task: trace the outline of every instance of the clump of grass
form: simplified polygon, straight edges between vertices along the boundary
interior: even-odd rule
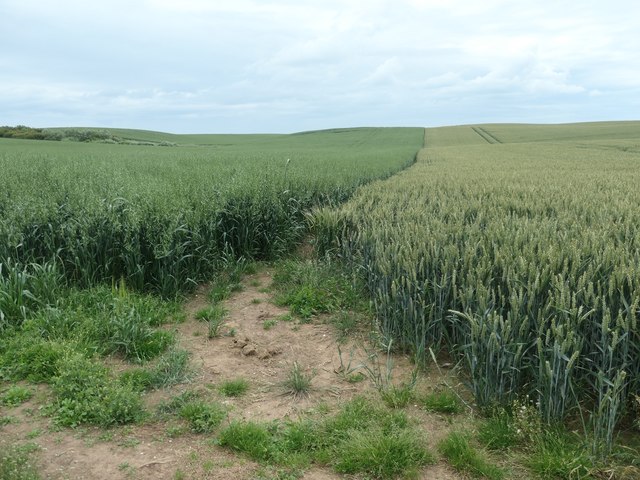
[[[3,448],[0,454],[0,478],[4,480],[38,480],[40,477],[34,464],[32,454],[40,448],[34,444],[19,445],[14,445],[7,448]]]
[[[174,414],[178,412],[186,405],[190,403],[199,398],[199,393],[193,391],[187,390],[173,397],[168,401],[164,401],[159,404],[157,408],[158,413],[163,414]]]
[[[521,440],[511,417],[505,410],[499,410],[492,416],[481,423],[478,428],[478,439],[488,450],[506,450],[519,444]]]
[[[348,309],[358,309],[362,307],[362,302],[358,287],[354,286],[353,279],[334,264],[323,263],[315,261],[286,261],[278,264],[274,279],[274,286],[279,293],[275,299],[278,304],[290,307],[293,313],[305,320],[309,319],[314,315]]]
[[[225,316],[227,312],[225,308],[221,305],[213,305],[200,310],[195,314],[195,318],[198,320],[207,322],[221,318]]]
[[[228,397],[239,397],[245,394],[249,388],[249,384],[246,380],[242,378],[231,380],[226,381],[221,384],[219,389],[222,394]]]
[[[525,464],[542,479],[587,478],[594,465],[581,444],[573,437],[567,433],[551,429],[541,433],[532,445],[533,450],[525,459]]]
[[[119,378],[121,384],[131,386],[134,390],[142,392],[153,389],[164,388],[181,383],[187,380],[190,374],[189,363],[189,352],[181,349],[172,348],[160,357],[155,365],[150,367],[132,369],[122,373]]]
[[[415,383],[408,382],[410,383],[402,383],[398,385],[390,384],[379,390],[382,400],[388,407],[396,409],[406,407],[414,397]]]
[[[333,417],[309,418],[281,423],[233,422],[221,432],[219,438],[221,445],[243,452],[253,459],[294,468],[314,462],[323,465],[331,466],[339,473],[363,475],[367,478],[392,478],[412,476],[422,466],[433,461],[433,457],[426,447],[422,435],[410,426],[405,413],[389,410],[363,398],[357,398],[346,404]]]
[[[210,338],[215,338],[220,336],[222,328],[226,322],[227,310],[221,305],[213,305],[213,306],[205,308],[196,313],[196,319],[207,322],[208,327],[207,336]]]
[[[269,330],[275,326],[276,326],[278,322],[277,319],[268,319],[263,322],[263,329],[265,330]]]
[[[229,447],[234,450],[244,452],[252,458],[265,461],[272,459],[275,453],[272,435],[264,425],[253,422],[242,422],[234,421],[226,428],[220,432],[219,439],[220,445]]]
[[[59,372],[60,361],[73,350],[78,347],[72,343],[63,341],[48,341],[27,331],[22,331],[6,341],[3,346],[3,350],[0,354],[0,376],[9,380],[27,380],[38,383],[51,381]]]
[[[152,371],[152,377],[153,381],[152,386],[155,388],[163,388],[181,383],[188,379],[190,374],[189,365],[189,353],[187,350],[172,348],[163,355],[158,361]]]
[[[13,385],[3,393],[0,397],[0,404],[7,406],[16,406],[21,404],[32,398],[33,394],[33,390],[29,388],[18,385]]]
[[[421,437],[411,430],[387,431],[383,429],[366,430],[349,433],[348,440],[341,444],[336,455],[334,466],[337,472],[348,474],[364,474],[374,478],[389,479],[401,476],[416,476],[418,467],[434,462],[434,458],[428,451]]]
[[[128,370],[122,373],[119,378],[119,382],[123,385],[129,385],[134,391],[143,392],[153,388],[154,380],[154,376],[152,371],[146,368],[133,368],[135,369]]]
[[[288,376],[283,385],[286,390],[286,392],[294,396],[303,396],[308,394],[311,388],[313,374],[305,373],[304,369],[298,362],[294,362],[289,372]]]
[[[89,342],[102,354],[118,354],[130,361],[141,362],[155,358],[164,352],[176,340],[171,332],[153,328],[160,325],[172,311],[172,305],[148,295],[140,295],[128,290],[123,281],[110,289],[103,287],[97,287],[84,291],[73,292],[65,306],[78,316],[83,320],[77,320],[83,327],[78,330],[83,331],[82,340]],[[63,320],[67,315],[66,310],[57,321]]]
[[[212,339],[220,336],[222,328],[226,320],[227,310],[221,305],[215,305],[201,310],[196,313],[196,319],[208,322],[208,338]]]
[[[446,390],[435,392],[428,394],[421,399],[421,403],[424,408],[429,411],[434,412],[448,414],[458,414],[462,412],[464,408],[459,399],[453,392]]]
[[[16,417],[3,415],[4,416],[0,416],[0,427],[11,424],[12,423],[19,423],[19,421]]]
[[[53,388],[56,398],[50,409],[54,416],[57,423],[61,425],[74,427],[83,424],[93,424],[104,426],[129,423],[139,421],[144,417],[144,409],[140,394],[131,387],[115,381],[111,378],[107,369],[103,365],[77,354],[73,354],[61,361],[60,372],[53,382]]]
[[[294,319],[293,315],[290,313],[284,313],[275,318],[278,320],[280,320],[286,322],[292,322]]]
[[[217,403],[195,402],[187,403],[180,408],[180,416],[189,422],[192,431],[196,433],[210,433],[218,427],[227,416],[227,411],[223,406]]]
[[[503,470],[493,464],[478,450],[470,444],[468,437],[458,432],[451,432],[448,436],[439,443],[438,447],[440,452],[447,460],[450,465],[457,470],[468,474],[475,478],[487,478],[493,480],[498,480],[503,479],[505,475]]]
[[[210,289],[208,296],[211,302],[215,305],[227,299],[234,292],[241,291],[243,288],[240,282],[242,275],[246,274],[255,273],[256,268],[254,264],[245,262],[239,260],[218,274]]]

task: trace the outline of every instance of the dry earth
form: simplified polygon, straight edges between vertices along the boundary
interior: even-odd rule
[[[195,375],[187,384],[150,393],[146,397],[150,410],[158,403],[186,390],[200,390],[205,397],[222,401],[230,407],[230,417],[263,420],[290,418],[321,408],[333,410],[356,394],[374,394],[375,390],[369,380],[353,383],[345,381],[334,327],[318,319],[306,325],[284,320],[289,311],[272,304],[268,288],[272,280],[268,270],[243,278],[243,289],[224,303],[229,315],[222,336],[209,340],[206,324],[195,319],[195,313],[208,305],[206,287],[202,287],[186,304],[187,321],[176,327],[180,345],[190,351]],[[100,480],[123,479],[174,479],[179,471],[184,479],[252,479],[264,474],[265,468],[246,458],[215,445],[214,435],[176,434],[182,428],[179,421],[148,421],[143,424],[105,430],[97,428],[57,429],[41,411],[48,400],[48,387],[39,386],[34,398],[17,408],[0,407],[0,415],[12,417],[15,421],[0,428],[0,445],[34,443],[41,447],[36,455],[41,476],[46,479]],[[448,418],[427,413],[411,405],[407,411],[425,431],[434,452],[437,441],[451,429]],[[313,377],[312,388],[307,396],[295,397],[287,393],[282,385],[294,362],[298,362]],[[222,381],[240,377],[248,380],[250,387],[246,396],[228,399],[220,395],[217,388]],[[419,478],[437,480],[464,479],[441,461],[421,471]],[[368,358],[359,342],[341,345],[343,367],[350,362],[353,367]],[[393,357],[393,379],[407,378],[413,368],[407,358]],[[321,480],[344,478],[327,469],[312,468],[304,473],[304,479]],[[423,390],[434,388],[444,380],[436,371],[420,378],[419,388]],[[456,423],[461,429],[469,419],[457,417]],[[276,324],[268,329],[263,328],[267,319]]]

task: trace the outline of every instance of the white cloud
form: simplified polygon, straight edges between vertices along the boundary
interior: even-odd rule
[[[615,7],[590,0],[579,5],[567,0],[511,1],[430,0],[256,1],[161,0],[93,2],[79,0],[0,2],[0,45],[0,123],[112,124],[177,131],[290,131],[350,124],[440,124],[485,121],[559,121],[564,113],[566,119],[633,118],[636,105],[627,100],[636,89],[640,71],[640,36],[636,34],[635,20],[640,14],[640,4],[620,1]]]

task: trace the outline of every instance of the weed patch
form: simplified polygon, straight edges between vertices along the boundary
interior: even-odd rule
[[[33,395],[33,390],[19,385],[13,385],[8,389],[0,395],[0,404],[7,406],[16,406],[29,400]]]
[[[103,426],[128,423],[139,421],[144,417],[144,411],[140,394],[128,385],[124,385],[111,379],[107,369],[103,366],[76,353],[66,358],[61,362],[59,375],[53,381],[53,391],[57,395],[50,409],[59,425],[74,427],[85,423]]]
[[[184,404],[180,409],[180,416],[189,422],[192,431],[196,433],[209,433],[215,430],[227,416],[227,411],[223,406],[217,403],[193,402]]]
[[[421,398],[421,405],[428,411],[446,414],[458,414],[463,412],[464,408],[457,396],[452,392],[444,389],[443,391],[435,392],[429,394]]]
[[[439,451],[447,460],[451,466],[457,470],[467,473],[475,478],[485,478],[493,480],[499,480],[504,478],[505,474],[500,468],[493,464],[478,450],[470,444],[468,437],[458,432],[451,432],[448,436],[439,443]]]
[[[38,480],[40,477],[34,464],[33,455],[39,448],[36,444],[27,444],[18,446],[14,445],[7,448],[3,448],[0,454],[0,478],[4,480]]]
[[[224,396],[231,397],[239,397],[245,394],[249,388],[249,384],[246,380],[242,378],[237,378],[239,379],[230,380],[223,382],[220,386],[220,391]]]

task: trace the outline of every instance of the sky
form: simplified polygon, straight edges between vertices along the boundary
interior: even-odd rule
[[[227,0],[0,0],[0,125],[123,127],[179,133],[279,133],[352,126],[431,126],[503,122],[544,123],[640,119],[640,1],[491,0],[281,0],[277,1]]]

